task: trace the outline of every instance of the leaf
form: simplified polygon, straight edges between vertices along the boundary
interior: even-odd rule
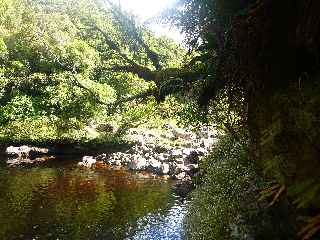
[[[314,234],[320,230],[320,214],[314,217],[307,221],[310,223],[304,227],[298,234],[298,235],[304,237],[301,239],[305,240],[310,239]]]
[[[269,206],[273,206],[279,199],[279,198],[284,191],[286,190],[286,186],[284,185],[282,185],[277,192],[273,199],[273,200],[269,205]]]
[[[273,206],[279,199],[282,193],[286,190],[286,186],[285,185],[281,185],[277,183],[273,185],[260,191],[261,197],[257,200],[260,201],[261,201],[269,197],[274,196],[272,201],[269,203],[268,207]]]

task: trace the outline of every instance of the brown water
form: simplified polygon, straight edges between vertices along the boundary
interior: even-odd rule
[[[85,170],[77,168],[74,163],[66,163],[61,162],[57,164],[27,168],[20,167],[14,168],[0,167],[0,239],[58,239],[62,240],[85,239],[183,239],[183,218],[185,211],[185,204],[172,193],[172,183],[160,178],[154,178],[141,174],[135,174],[124,171],[112,171],[103,169],[97,170]]]

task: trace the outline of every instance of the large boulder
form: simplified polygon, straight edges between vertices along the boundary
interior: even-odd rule
[[[184,162],[186,164],[198,164],[199,160],[199,154],[198,152],[193,150],[194,151],[192,151],[185,157]]]
[[[161,162],[155,159],[152,159],[148,160],[148,163],[147,170],[154,173],[158,174],[162,174],[161,167]]]
[[[78,165],[79,166],[87,168],[91,168],[95,167],[95,166],[97,162],[95,158],[91,156],[85,156],[82,158],[82,162],[79,162]]]
[[[148,166],[147,161],[146,159],[141,156],[134,156],[132,160],[128,165],[128,168],[132,170],[134,170],[141,171],[146,170],[147,166]]]
[[[31,159],[31,160],[41,156],[45,155],[49,153],[49,149],[45,148],[32,147],[24,145],[24,146],[17,147],[11,146],[6,149],[6,153],[9,157],[25,159]]]
[[[186,178],[178,181],[176,183],[173,190],[179,196],[183,197],[187,197],[190,192],[194,189],[194,186],[191,180]]]
[[[192,177],[196,175],[199,171],[199,166],[196,164],[189,164],[184,166],[184,171]]]

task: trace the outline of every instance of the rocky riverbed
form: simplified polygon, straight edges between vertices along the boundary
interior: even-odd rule
[[[110,154],[101,154],[97,156],[84,156],[81,162],[77,163],[79,167],[92,168],[106,166],[112,169],[126,169],[134,171],[146,171],[158,175],[162,175],[168,178],[178,180],[176,186],[179,194],[183,195],[192,189],[192,178],[198,175],[199,171],[199,163],[218,140],[220,133],[208,127],[203,127],[196,129],[185,129],[174,127],[170,124],[166,124],[160,129],[153,129],[133,128],[128,131],[128,138],[136,143],[131,148],[123,152],[117,152]]]
[[[177,180],[177,190],[182,196],[192,188],[192,178],[198,175],[199,171],[199,164],[203,158],[214,145],[217,141],[221,133],[208,127],[202,127],[191,129],[183,129],[169,124],[165,124],[160,128],[155,129],[139,128],[133,128],[128,130],[126,138],[129,142],[133,142],[132,147],[127,150],[110,153],[110,151],[100,154],[83,156],[81,161],[76,165],[82,168],[107,168],[113,170],[125,169],[130,171],[147,172],[158,175]],[[9,146],[6,151],[8,158],[7,162],[8,166],[28,165],[42,162],[54,159],[54,149],[26,146],[19,147]]]

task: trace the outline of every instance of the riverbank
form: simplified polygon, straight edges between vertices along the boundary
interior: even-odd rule
[[[111,170],[127,170],[137,172],[145,172],[171,179],[176,180],[177,191],[179,195],[186,196],[189,191],[193,188],[192,178],[196,177],[199,173],[199,164],[218,140],[222,133],[205,126],[197,128],[182,129],[167,123],[160,128],[149,129],[145,128],[133,128],[129,129],[124,137],[124,143],[120,144],[96,144],[92,145],[86,144],[81,145],[79,144],[69,145],[65,144],[29,146],[10,146],[6,148],[7,159],[6,163],[10,167],[39,165],[49,161],[56,161],[62,157],[67,158],[70,156],[83,159],[78,163],[78,167],[86,169],[105,168]]]

